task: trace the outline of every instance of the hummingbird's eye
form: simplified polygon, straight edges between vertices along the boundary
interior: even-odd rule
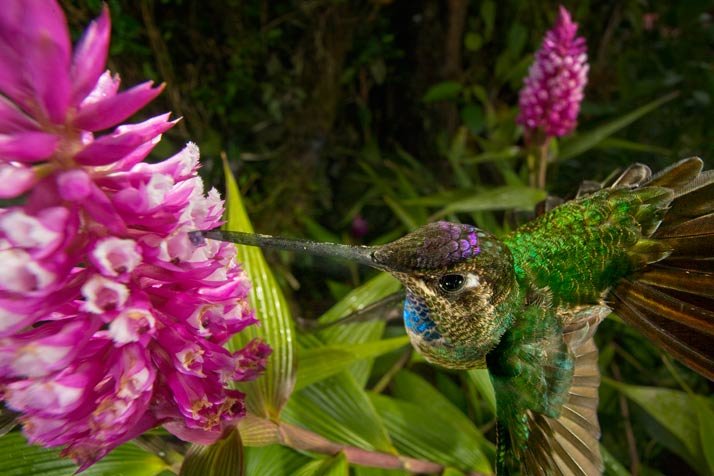
[[[465,280],[464,276],[459,274],[446,274],[439,278],[439,286],[441,290],[447,293],[453,293],[458,291],[464,286]]]

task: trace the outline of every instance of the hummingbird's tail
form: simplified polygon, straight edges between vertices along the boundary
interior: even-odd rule
[[[652,177],[641,177],[631,184],[626,177],[624,185],[665,188],[674,192],[674,197],[659,226],[655,222],[649,239],[642,240],[643,250],[654,247],[667,249],[666,257],[647,265],[620,281],[610,294],[614,311],[625,321],[639,330],[656,344],[691,368],[709,379],[714,381],[714,170],[702,172],[703,163],[698,157],[683,160]],[[643,222],[643,231],[650,225]]]

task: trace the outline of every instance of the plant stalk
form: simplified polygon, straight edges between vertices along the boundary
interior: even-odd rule
[[[420,474],[427,473],[440,473],[446,469],[443,465],[431,461],[421,460],[405,456],[378,452],[355,447],[331,441],[313,432],[281,421],[278,428],[280,443],[294,449],[332,455],[340,452],[344,453],[349,463],[365,466],[386,469],[401,469]],[[487,476],[482,473],[474,472],[467,472],[468,476]]]

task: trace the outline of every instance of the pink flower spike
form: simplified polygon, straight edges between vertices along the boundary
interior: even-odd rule
[[[104,276],[112,277],[121,275],[132,272],[141,262],[142,257],[135,241],[130,239],[122,239],[114,237],[110,237],[102,240],[96,243],[91,253],[90,258],[92,262]]]
[[[36,182],[37,178],[33,169],[22,164],[10,162],[0,162],[0,184],[5,184],[0,187],[0,199],[5,199],[14,198],[28,191]]]
[[[72,81],[72,100],[74,104],[79,104],[93,90],[104,70],[106,64],[111,28],[111,24],[108,7],[105,5],[99,18],[91,23],[77,45],[75,50],[70,74]]]
[[[86,130],[95,131],[105,129],[119,122],[124,120],[142,108],[162,92],[164,88],[163,84],[156,88],[152,88],[153,82],[148,81],[126,91],[99,101],[93,102],[80,108],[79,112],[74,122],[75,126]]]
[[[57,177],[57,181],[58,191],[62,199],[73,202],[84,200],[90,195],[92,190],[91,179],[85,170],[76,169],[61,173]]]
[[[51,380],[24,380],[7,385],[7,400],[10,407],[18,411],[42,413],[48,416],[66,414],[77,408],[82,402],[82,398],[85,394],[89,381],[85,374],[70,374]]]
[[[7,277],[0,281],[0,289],[12,293],[33,293],[44,290],[56,282],[57,277],[55,273],[45,267],[40,263],[32,259],[30,255],[23,250],[15,248],[4,250],[0,250],[0,266]]]
[[[35,162],[47,159],[55,150],[60,138],[52,134],[37,131],[23,132],[8,135],[0,135],[0,156],[4,160],[24,162]]]
[[[559,137],[569,134],[575,129],[587,79],[588,66],[585,39],[577,36],[577,23],[573,22],[568,11],[561,5],[555,27],[547,32],[540,49],[536,53],[534,62],[530,69],[520,93],[519,104],[520,111],[516,122],[524,126],[527,137],[534,135],[537,131],[542,131],[546,137]]]
[[[127,343],[140,341],[141,337],[146,334],[153,333],[155,326],[155,318],[148,309],[134,308],[126,308],[119,315],[112,320],[109,327],[109,335],[117,345],[122,345]]]
[[[122,284],[105,278],[99,275],[94,275],[86,282],[82,288],[82,294],[86,300],[83,306],[83,310],[91,313],[102,314],[106,312],[121,309],[127,300],[129,295],[129,290]]]
[[[23,4],[21,8],[24,12],[23,19],[25,23],[23,27],[26,37],[22,50],[28,80],[30,80],[36,95],[40,100],[40,105],[47,118],[56,124],[62,124],[69,105],[70,86],[69,82],[68,71],[70,60],[70,49],[69,34],[66,21],[58,4],[54,1],[20,0]]]
[[[75,156],[75,160],[81,165],[105,165],[115,161],[129,154],[145,142],[154,138],[172,127],[177,121],[168,121],[169,113],[167,113],[137,124],[119,126],[112,134],[101,137],[90,144],[83,150]]]
[[[53,252],[63,237],[64,230],[69,214],[67,210],[61,207],[46,208],[37,216],[29,215],[19,208],[12,209],[0,216],[0,233],[13,245],[18,248],[32,249],[35,256],[44,256],[48,252]]]
[[[39,124],[24,112],[16,105],[0,94],[0,134],[19,132],[25,130],[39,130],[40,128]]]
[[[220,346],[256,320],[247,300],[249,283],[235,259],[235,246],[212,241],[197,249],[188,240],[189,231],[212,229],[221,223],[224,205],[215,189],[206,194],[198,174],[199,149],[193,144],[167,160],[141,163],[174,122],[167,113],[136,124],[119,124],[158,95],[163,88],[144,83],[119,93],[120,78],[105,69],[111,27],[108,8],[89,26],[72,55],[65,19],[55,0],[6,0],[0,12],[0,198],[19,198],[18,205],[0,210],[0,395],[9,407],[21,413],[23,431],[31,443],[65,447],[61,454],[74,458],[82,471],[119,445],[160,424],[193,442],[213,441],[245,413],[244,394],[231,389],[234,380],[253,379],[264,366],[268,347],[254,344],[232,353]]]
[[[91,91],[79,104],[79,108],[82,108],[89,104],[97,102],[104,99],[112,97],[117,94],[121,82],[118,74],[113,74],[108,70],[101,75]]]
[[[64,369],[80,351],[82,347],[99,327],[99,322],[87,319],[78,319],[74,320],[52,322],[19,335],[13,338],[5,338],[2,347],[4,355],[0,359],[4,360],[6,350],[13,350],[10,354],[11,358],[8,362],[0,362],[0,367],[6,368],[10,375],[16,376],[39,377]]]

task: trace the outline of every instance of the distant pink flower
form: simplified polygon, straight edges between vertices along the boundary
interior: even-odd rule
[[[136,124],[118,125],[153,99],[162,90],[145,83],[120,93],[118,77],[104,71],[111,27],[107,9],[91,24],[72,53],[65,17],[56,2],[45,0],[6,0],[0,14],[0,198],[16,198],[24,204],[0,209],[0,396],[11,409],[22,413],[25,434],[32,443],[61,447],[85,469],[115,447],[160,424],[178,436],[194,442],[209,443],[245,412],[243,394],[231,388],[231,382],[254,379],[263,370],[270,348],[256,340],[234,353],[222,347],[231,336],[257,321],[247,302],[249,283],[235,259],[235,247],[214,240],[197,249],[187,238],[187,231],[212,229],[219,225],[224,205],[215,189],[206,194],[197,173],[199,153],[194,143],[159,164],[142,162],[172,124],[167,113]]]
[[[533,135],[539,129],[548,137],[561,137],[573,131],[576,126],[589,66],[587,60],[585,38],[576,36],[578,24],[572,21],[569,12],[561,5],[555,27],[546,33],[542,46],[536,53],[534,62],[530,69],[520,93],[518,123],[525,127],[527,136]]]

